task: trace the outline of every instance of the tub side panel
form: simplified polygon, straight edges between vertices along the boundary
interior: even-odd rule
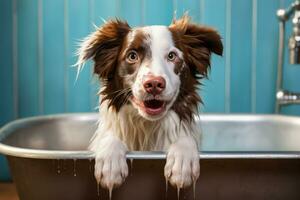
[[[212,200],[223,199],[239,200],[262,199],[283,199],[296,200],[300,199],[299,184],[300,186],[300,160],[280,160],[250,159],[246,160],[238,159],[204,159],[200,161],[201,163],[201,174],[199,179],[196,184],[195,199],[208,199]],[[97,193],[97,185],[93,175],[93,171],[94,161],[84,160],[47,160],[25,159],[9,157],[9,161],[20,198],[23,200],[80,200],[84,199],[95,200],[101,199],[102,200],[108,199],[108,191],[101,189]],[[139,199],[148,200],[156,200],[177,199],[177,190],[169,185],[167,195],[163,172],[165,160],[134,160],[131,166],[129,161],[130,173],[122,186],[114,190],[112,199],[117,200]],[[180,192],[180,199],[193,200],[193,188],[186,188]]]

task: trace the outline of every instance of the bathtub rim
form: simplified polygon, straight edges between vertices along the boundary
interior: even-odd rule
[[[99,113],[65,113],[63,114],[58,114],[38,116],[23,118],[12,121],[0,128],[0,154],[7,156],[11,156],[24,158],[43,159],[95,159],[95,154],[90,151],[75,151],[53,150],[46,150],[22,148],[1,143],[5,138],[16,129],[21,127],[28,123],[33,123],[38,121],[64,118],[85,120],[94,119]],[[200,159],[300,159],[300,151],[201,151],[199,154]],[[200,117],[196,117],[196,121],[202,118],[208,118],[216,120],[225,117],[227,121],[233,121],[237,119],[242,120],[249,120],[254,121],[263,119],[272,121],[277,120],[284,121],[288,121],[288,123],[295,123],[300,124],[300,117],[296,116],[289,116],[274,114],[201,114]],[[161,151],[160,152],[152,151],[131,151],[126,154],[127,159],[166,159],[166,153]]]

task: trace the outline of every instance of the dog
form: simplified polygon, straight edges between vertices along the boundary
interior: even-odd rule
[[[116,19],[105,22],[105,24],[83,40],[78,50],[78,59],[77,64],[79,72],[87,60],[93,60],[94,66],[94,73],[98,76],[101,83],[100,96],[100,122],[88,148],[95,153],[95,168],[94,172],[96,180],[102,187],[110,189],[121,185],[129,173],[126,158],[126,151],[166,151],[167,158],[164,173],[167,180],[174,186],[181,188],[187,187],[197,180],[200,174],[199,153],[200,132],[195,121],[201,99],[197,92],[201,79],[206,78],[210,68],[210,57],[212,53],[222,56],[223,48],[221,38],[217,31],[211,28],[191,23],[189,15],[185,15],[178,19],[173,20],[170,26],[150,26],[131,28],[127,22]]]

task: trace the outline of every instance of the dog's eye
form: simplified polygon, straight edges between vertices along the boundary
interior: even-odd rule
[[[170,61],[174,61],[176,59],[177,55],[175,52],[169,52],[168,57],[169,62]]]
[[[127,62],[132,63],[134,63],[138,61],[139,57],[136,51],[133,50],[129,52],[126,57]]]

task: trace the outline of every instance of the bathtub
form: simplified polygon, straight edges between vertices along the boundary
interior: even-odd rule
[[[203,200],[226,199],[256,199],[290,199],[300,199],[300,118],[276,115],[203,115],[197,121],[202,130],[202,142],[199,155],[200,159],[201,173],[194,192],[193,187],[180,191],[179,199],[196,199]],[[4,154],[7,158],[16,187],[21,200],[100,200],[108,199],[108,191],[98,187],[93,175],[94,165],[93,153],[86,150],[90,139],[96,128],[97,114],[65,114],[22,119],[9,123],[0,130],[0,153]],[[154,200],[177,199],[177,189],[167,185],[163,175],[163,170],[165,162],[165,154],[161,152],[129,152],[127,156],[130,173],[124,184],[113,191],[112,199]]]

